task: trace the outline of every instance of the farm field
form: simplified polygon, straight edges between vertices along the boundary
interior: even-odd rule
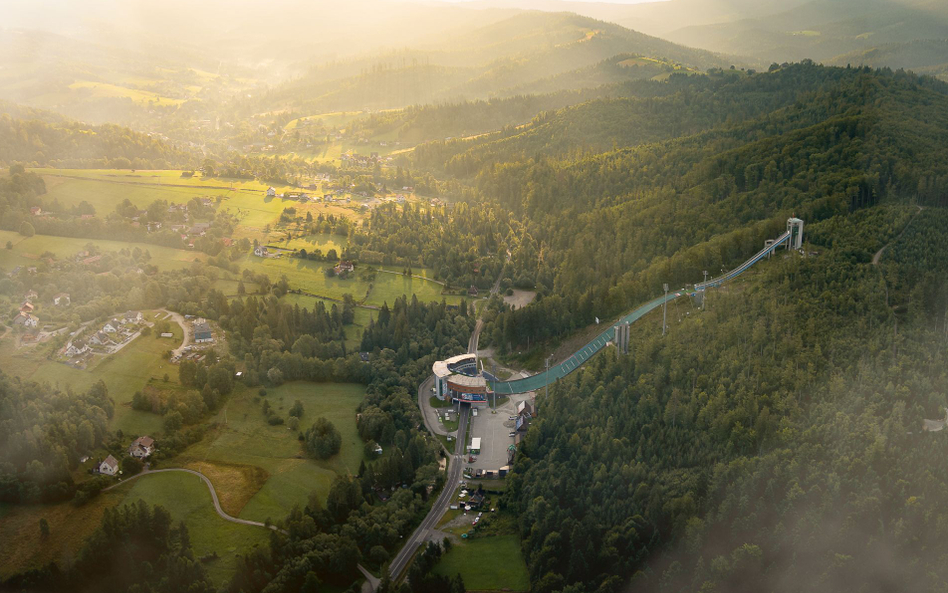
[[[67,386],[76,391],[86,390],[99,379],[104,381],[115,404],[115,413],[111,423],[112,429],[120,429],[127,434],[154,434],[162,428],[161,416],[132,409],[130,404],[134,393],[142,389],[150,379],[162,380],[165,373],[169,374],[170,386],[178,385],[178,368],[162,358],[162,353],[181,344],[183,330],[176,324],[172,324],[171,329],[175,338],[159,338],[154,334],[137,338],[116,353],[100,360],[89,369],[81,370],[46,358],[50,345],[42,344],[16,351],[11,335],[0,340],[0,366],[5,372],[26,379],[45,381],[63,388]],[[154,320],[154,312],[143,312],[149,321]]]
[[[284,208],[294,207],[303,212],[310,211],[315,218],[321,213],[360,219],[358,199],[349,204],[320,204],[312,202],[304,204],[279,198],[264,197],[268,185],[256,180],[221,178],[204,178],[199,175],[183,179],[180,170],[156,170],[70,169],[37,168],[31,170],[42,175],[47,185],[47,196],[66,206],[71,206],[87,200],[95,209],[97,216],[102,217],[113,211],[125,198],[140,208],[145,208],[155,200],[163,199],[173,203],[185,203],[196,197],[222,198],[221,209],[236,215],[239,223],[233,238],[257,238],[265,243],[270,238],[266,231],[268,225],[275,226]],[[274,188],[279,193],[300,189],[278,185]],[[311,193],[322,194],[322,185]],[[283,236],[274,230],[274,237]]]
[[[519,538],[514,535],[499,535],[497,536],[479,537],[457,543],[441,559],[434,569],[434,573],[452,577],[456,574],[461,574],[466,588],[471,591],[503,590],[508,591],[529,591],[530,585],[526,564],[521,554]]]
[[[104,251],[116,251],[138,247],[143,251],[148,251],[152,257],[150,262],[162,270],[182,268],[197,260],[203,260],[206,256],[200,252],[172,248],[146,243],[139,243],[94,239],[62,237],[38,234],[28,238],[13,231],[0,231],[0,244],[4,245],[9,241],[12,245],[12,249],[0,249],[0,267],[10,270],[16,266],[35,265],[43,252],[50,251],[60,259],[74,256],[78,252],[83,250],[87,244],[91,243],[99,247]]]
[[[216,485],[219,480],[226,480],[230,498],[225,505],[229,512],[242,518],[260,521],[281,519],[296,504],[305,505],[311,492],[315,490],[324,504],[334,477],[338,474],[356,473],[363,458],[363,444],[357,432],[355,412],[365,393],[365,386],[352,384],[294,382],[268,389],[265,398],[258,397],[257,390],[238,387],[211,423],[219,424],[204,440],[189,448],[175,461],[208,474]],[[326,461],[317,461],[306,456],[295,432],[285,425],[269,426],[261,408],[265,399],[275,414],[286,419],[290,408],[298,398],[303,403],[304,411],[298,431],[306,430],[319,416],[324,416],[334,424],[342,436],[342,447],[339,454]],[[265,481],[261,474],[247,467],[258,467],[266,473]]]
[[[180,472],[169,472],[142,476],[132,481],[130,486],[122,486],[114,490],[127,492],[122,503],[133,503],[141,499],[150,505],[158,504],[168,510],[175,522],[183,521],[188,528],[195,557],[199,558],[204,555],[216,552],[220,558],[204,564],[215,583],[220,586],[232,575],[237,556],[248,553],[255,546],[267,546],[268,534],[266,528],[235,523],[222,519],[214,510],[211,495],[205,483],[197,476]]]

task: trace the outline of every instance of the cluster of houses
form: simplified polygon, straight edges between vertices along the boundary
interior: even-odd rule
[[[139,331],[140,327],[145,321],[144,317],[140,311],[128,311],[122,315],[114,317],[104,323],[101,327],[84,337],[79,337],[77,332],[60,351],[60,355],[72,366],[81,367],[94,354],[98,353],[105,354],[110,353],[119,345],[126,343]]]
[[[36,329],[39,324],[39,318],[34,314],[36,308],[33,303],[38,300],[38,295],[34,290],[30,290],[24,296],[24,300],[19,308],[17,315],[13,318],[13,326],[23,328],[29,330]],[[71,303],[70,294],[61,292],[54,295],[51,300],[52,305],[56,307],[68,307]]]
[[[16,316],[14,318],[12,323],[15,328],[22,328],[26,330],[35,330],[39,324],[39,318],[33,314],[35,308],[28,298],[21,305]]]
[[[148,436],[142,436],[134,440],[127,449],[128,456],[143,460],[150,456],[155,450],[155,440]],[[119,462],[114,456],[110,454],[103,460],[97,463],[94,470],[97,473],[105,475],[114,476],[119,473]]]

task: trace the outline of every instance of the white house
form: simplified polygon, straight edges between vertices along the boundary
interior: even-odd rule
[[[13,322],[15,326],[21,326],[27,328],[36,328],[38,325],[38,318],[32,314],[21,311],[16,317]]]
[[[78,341],[74,342],[70,341],[67,345],[64,351],[65,355],[70,357],[80,355],[90,351],[90,347],[84,342]]]
[[[275,188],[271,186],[266,191],[266,197],[274,197],[276,196],[276,192]]]
[[[117,460],[111,455],[110,455],[98,465],[98,469],[99,473],[113,476],[117,474],[119,465]]]
[[[144,320],[144,317],[140,311],[127,311],[123,317],[124,322],[127,323],[141,324]]]
[[[130,456],[142,459],[147,457],[153,453],[154,449],[154,439],[148,436],[141,436],[134,441],[129,447],[128,452]]]
[[[68,306],[70,303],[70,294],[61,292],[55,295],[52,300],[55,306]]]
[[[105,324],[102,328],[102,331],[108,333],[116,333],[120,325],[120,324],[117,320],[113,319]]]
[[[269,253],[267,247],[263,246],[259,246],[254,249],[254,255],[258,256],[259,257],[268,257]]]

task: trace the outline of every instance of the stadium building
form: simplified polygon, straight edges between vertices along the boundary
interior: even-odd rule
[[[475,354],[463,354],[441,361],[434,362],[432,369],[435,376],[435,392],[438,399],[463,402],[471,404],[487,403],[489,396],[493,395],[490,384],[484,374],[478,370],[478,362]]]

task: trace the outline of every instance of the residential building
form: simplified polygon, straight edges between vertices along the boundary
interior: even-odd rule
[[[38,318],[32,314],[26,313],[21,311],[13,320],[13,325],[16,326],[32,329],[38,327]]]
[[[266,191],[266,197],[274,197],[276,196],[276,192],[275,188],[271,186]]]
[[[345,260],[341,260],[334,268],[334,272],[338,275],[350,273],[354,270],[354,265],[351,261]]]
[[[146,458],[154,452],[154,439],[148,436],[142,436],[133,441],[129,447],[128,452],[129,455],[140,459]]]
[[[259,246],[254,249],[254,255],[260,257],[268,257],[269,253],[267,247],[263,246]]]
[[[62,292],[57,294],[53,297],[52,301],[55,306],[67,306],[71,304],[70,295],[67,293]]]
[[[194,341],[197,343],[213,342],[213,336],[212,331],[208,323],[202,320],[194,324]]]
[[[118,461],[111,455],[110,455],[98,465],[98,473],[113,476],[117,474],[119,466]]]

